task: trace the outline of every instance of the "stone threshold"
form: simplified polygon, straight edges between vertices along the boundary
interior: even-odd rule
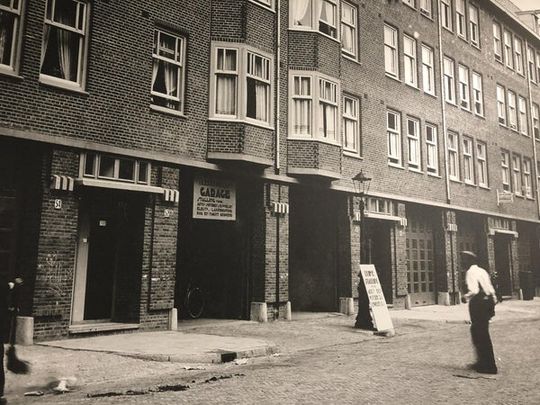
[[[130,330],[135,330],[140,328],[139,324],[124,323],[112,322],[104,322],[100,323],[85,323],[73,325],[69,325],[69,334],[81,334],[101,332],[115,331]]]

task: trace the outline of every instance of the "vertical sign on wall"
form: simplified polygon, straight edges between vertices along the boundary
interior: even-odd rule
[[[393,326],[386,303],[381,285],[374,265],[370,264],[361,264],[360,269],[361,277],[363,278],[370,304],[370,308],[375,328],[379,331],[385,331],[393,329]]]
[[[236,220],[236,188],[234,183],[229,181],[200,176],[194,179],[193,200],[193,218],[199,219],[232,221]]]

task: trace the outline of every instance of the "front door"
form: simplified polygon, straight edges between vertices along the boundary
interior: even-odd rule
[[[502,234],[496,234],[494,237],[495,265],[495,269],[497,273],[496,287],[500,295],[509,297],[512,296],[512,279],[510,261],[511,254],[510,253],[510,236]]]
[[[392,286],[392,257],[390,236],[392,227],[394,223],[390,221],[367,219],[367,225],[366,238],[367,245],[363,249],[365,257],[362,258],[362,263],[372,264],[375,266],[387,304],[393,303]]]

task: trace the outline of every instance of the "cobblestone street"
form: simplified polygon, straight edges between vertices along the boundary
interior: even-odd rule
[[[306,335],[300,333],[294,347],[296,351],[283,351],[282,355],[265,358],[250,359],[244,365],[231,363],[205,366],[203,370],[186,371],[176,364],[151,362],[124,358],[118,356],[92,353],[88,357],[88,363],[105,362],[102,366],[110,369],[109,378],[87,380],[72,392],[59,396],[50,394],[37,398],[19,396],[9,403],[50,404],[109,404],[146,403],[161,404],[194,403],[365,403],[373,404],[412,403],[431,404],[435,403],[540,404],[540,375],[536,372],[540,357],[540,318],[514,320],[506,318],[493,323],[491,329],[500,372],[497,376],[481,375],[465,370],[465,365],[473,360],[468,325],[427,321],[401,321],[396,325],[397,335],[392,338],[374,337],[338,326],[337,321],[323,322],[328,328],[321,328],[319,336],[310,341]],[[340,320],[344,324],[350,320],[344,317]],[[335,333],[335,344],[332,339],[331,329]],[[300,348],[304,343],[306,350]]]

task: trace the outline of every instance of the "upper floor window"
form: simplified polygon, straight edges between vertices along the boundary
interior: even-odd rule
[[[452,21],[451,0],[441,0],[441,23],[443,27],[448,29],[451,30],[453,29]]]
[[[458,142],[458,137],[457,133],[452,132],[448,131],[448,138],[447,136],[448,142],[447,146],[448,160],[448,165],[449,177],[450,179],[459,181],[460,178],[459,173],[459,165]]]
[[[402,0],[404,4],[405,4],[413,8],[417,7],[416,6],[416,0]]]
[[[488,187],[488,180],[487,157],[487,148],[486,144],[481,142],[477,142],[476,147],[476,156],[478,185],[482,187]]]
[[[403,51],[404,55],[404,75],[405,83],[415,87],[417,87],[418,83],[417,65],[416,50],[416,40],[408,36],[404,35],[403,39],[404,47]]]
[[[498,118],[499,124],[506,125],[507,114],[506,113],[505,91],[503,87],[499,85],[497,85],[496,95],[497,97],[497,106]]]
[[[479,9],[475,6],[469,4],[469,32],[471,43],[475,46],[479,46]]]
[[[474,184],[474,173],[473,150],[473,141],[471,138],[463,136],[462,140],[463,154],[463,178],[464,182],[470,184]]]
[[[540,84],[540,52],[537,52],[536,55],[536,62],[537,76],[537,80]]]
[[[510,90],[509,89],[507,94],[508,100],[508,124],[511,129],[516,130],[517,130],[517,117],[516,100],[516,96],[514,92]]]
[[[512,44],[512,36],[510,32],[506,30],[504,30],[503,39],[504,37],[504,54],[505,62],[507,67],[512,68],[514,67],[513,63]]]
[[[154,32],[154,36],[152,82],[151,92],[153,105],[181,112],[183,112],[184,90],[185,41],[184,38],[156,29]]]
[[[269,126],[271,125],[272,103],[272,57],[238,44],[213,44],[212,71],[210,113],[211,118],[226,119],[238,119]]]
[[[456,16],[456,30],[457,34],[461,37],[466,38],[466,30],[465,9],[466,9],[465,0],[456,0],[455,4]]]
[[[439,170],[438,155],[438,142],[437,127],[430,124],[426,124],[426,131],[427,161],[427,172],[433,174],[438,175]]]
[[[142,160],[120,157],[92,152],[86,152],[81,154],[81,163],[80,172],[83,177],[108,180],[113,180],[125,182],[150,185],[150,163]]]
[[[454,66],[454,61],[451,59],[445,56],[443,62],[444,83],[445,87],[445,101],[455,104],[455,89]]]
[[[342,2],[341,7],[341,39],[342,51],[349,56],[356,57],[357,53],[357,8],[354,6],[346,2]]]
[[[502,45],[501,30],[501,25],[495,22],[494,21],[493,26],[494,51],[495,59],[502,62]]]
[[[432,0],[420,0],[420,12],[425,15],[429,17],[431,17],[432,13]]]
[[[422,44],[421,50],[422,54],[422,75],[423,89],[426,93],[433,94],[435,93],[434,66],[434,56],[433,49],[426,45]]]
[[[47,0],[41,57],[40,80],[51,83],[81,90],[84,86],[84,75],[85,65],[89,6],[86,2],[74,0]]]
[[[400,114],[396,112],[388,110],[387,113],[387,136],[388,156],[388,160],[389,164],[401,166],[402,161],[401,142],[401,129]]]
[[[420,141],[420,125],[419,120],[411,118],[407,118],[407,135],[408,157],[408,167],[419,170],[421,169]]]
[[[534,49],[530,48],[532,47],[527,47],[527,53],[528,73],[530,81],[536,83],[536,77],[535,58],[535,54]]]
[[[385,69],[386,73],[395,77],[399,77],[398,52],[398,39],[397,30],[391,26],[384,24],[384,47],[385,65]]]
[[[274,6],[273,1],[275,0],[250,0],[256,3],[260,4],[268,8],[274,9],[273,8]]]
[[[298,136],[307,136],[312,135],[312,106],[313,102],[312,85],[312,76],[302,76],[298,75],[293,77],[292,96],[292,134]]]
[[[320,78],[319,83],[319,137],[326,140],[337,141],[337,123],[338,101],[338,88],[337,84],[331,81]]]
[[[335,0],[291,0],[289,3],[289,9],[292,27],[303,29],[316,30],[337,39],[337,5]]]
[[[501,170],[502,182],[503,190],[506,191],[511,191],[510,174],[510,162],[509,153],[506,151],[501,151]]]
[[[514,193],[517,195],[522,195],[521,169],[521,157],[518,155],[512,154],[512,167],[513,179]]]
[[[518,73],[522,74],[524,73],[523,68],[523,63],[522,46],[522,42],[519,38],[514,38],[514,46],[515,64],[515,68]]]
[[[484,115],[483,98],[483,92],[482,77],[479,73],[472,71],[472,82],[474,113],[477,115],[482,116]]]
[[[523,158],[523,187],[524,193],[527,198],[533,198],[532,188],[531,175],[531,160],[527,158]]]
[[[462,65],[458,65],[459,90],[460,104],[461,107],[467,110],[470,110],[470,103],[469,80],[469,69]]]
[[[536,139],[540,139],[540,108],[538,104],[537,104],[532,103],[532,112],[533,128],[533,132],[534,136]]]
[[[4,70],[11,73],[15,73],[17,70],[18,57],[17,52],[19,45],[20,38],[21,14],[22,0],[2,0],[0,3],[0,72]]]
[[[344,150],[359,154],[359,99],[349,96],[344,96],[343,99],[343,142]]]
[[[520,132],[524,135],[528,135],[528,125],[527,108],[527,104],[526,99],[520,96],[519,97],[518,102],[519,116],[518,114],[519,128]]]

